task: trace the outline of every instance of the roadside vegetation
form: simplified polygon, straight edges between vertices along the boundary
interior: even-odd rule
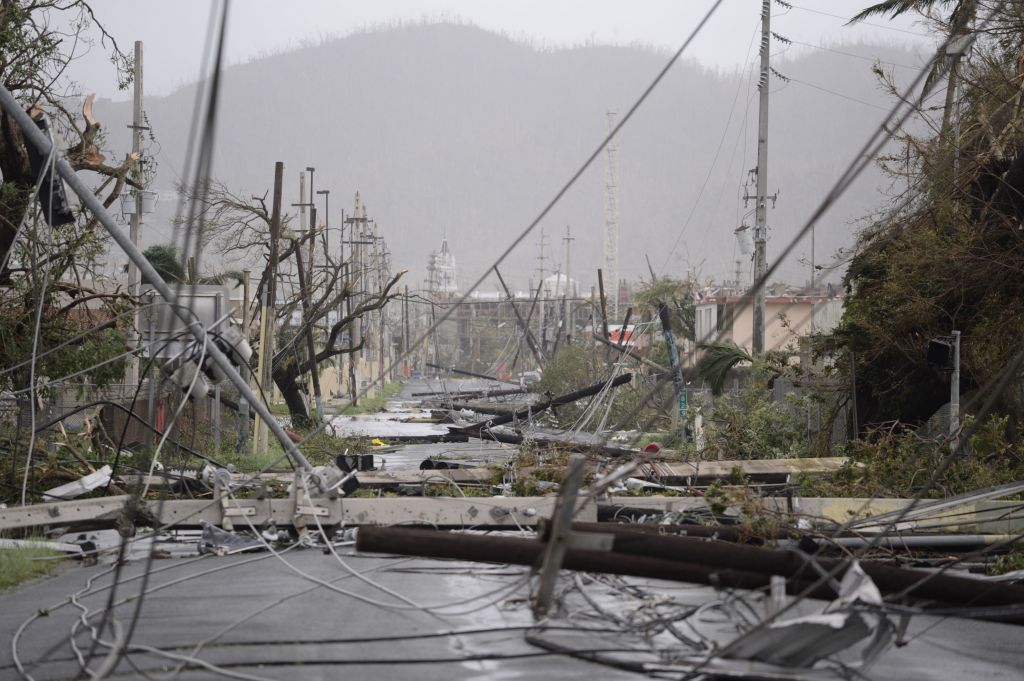
[[[14,587],[26,581],[46,574],[56,569],[60,565],[59,561],[53,559],[61,554],[52,550],[40,547],[28,547],[26,548],[0,548],[0,591]]]

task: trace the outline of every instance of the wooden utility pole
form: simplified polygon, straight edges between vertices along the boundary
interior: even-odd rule
[[[265,400],[272,401],[273,391],[272,363],[275,343],[276,291],[276,279],[278,260],[278,244],[280,231],[284,162],[276,162],[270,232],[270,251],[267,271],[268,279],[263,287],[264,293],[261,314],[260,358],[259,367],[259,380]],[[260,453],[265,452],[267,447],[267,425],[257,418],[256,431],[256,451]]]
[[[132,172],[134,179],[140,186],[143,182],[142,163],[142,143],[144,126],[143,111],[143,41],[135,41],[134,48],[133,93],[132,154],[135,159],[135,165]],[[141,189],[134,189],[134,208],[130,220],[130,237],[134,246],[139,247],[143,205],[143,195]],[[141,283],[138,268],[129,260],[128,273],[129,291],[132,300],[138,300]],[[139,359],[137,354],[133,354],[127,359],[126,382],[129,386],[139,383]],[[137,348],[141,340],[138,333],[139,315],[136,309],[129,339],[129,348]]]

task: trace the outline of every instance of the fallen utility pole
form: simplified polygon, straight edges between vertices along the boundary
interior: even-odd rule
[[[518,309],[515,305],[514,299],[499,270],[495,266],[494,271],[505,293],[518,325],[539,367],[543,370],[544,366],[544,362],[531,331],[528,327],[527,322],[524,321]]]
[[[186,327],[200,346],[204,347],[206,355],[227,375],[228,379],[250,403],[265,421],[288,455],[308,472],[313,468],[271,414],[268,407],[257,397],[248,384],[225,354],[209,337],[205,329],[190,316],[188,306],[178,304],[177,296],[119,226],[115,224],[102,203],[77,175],[64,158],[56,157],[56,166],[59,174],[78,196],[82,203],[105,228],[114,241],[138,268],[143,278],[149,281]],[[49,156],[51,149],[50,143],[6,87],[0,86],[0,105],[21,129],[27,143],[32,145],[45,157]]]
[[[531,391],[518,388],[513,389],[490,391],[486,390],[466,391],[449,391],[448,396],[454,398],[461,398],[465,399],[494,397],[527,394]],[[443,397],[443,393],[435,392],[421,392],[411,393],[411,397]]]
[[[508,415],[501,416],[468,426],[462,427],[449,427],[453,432],[467,432],[478,431],[493,426],[502,425],[516,420],[520,420],[554,407],[565,405],[596,394],[604,388],[608,382],[603,381],[590,386],[552,399],[545,402],[523,408]],[[633,374],[627,373],[614,378],[611,382],[611,387],[618,387],[630,382]]]
[[[511,384],[511,381],[506,381],[496,377],[458,369],[454,367],[446,367],[432,363],[427,362],[426,366],[443,371],[447,371],[451,373],[489,380],[502,383]]]
[[[819,576],[812,562],[825,569],[841,574],[844,559],[817,557],[810,562],[806,555],[795,551],[770,549],[713,541],[692,537],[641,534],[618,531],[614,533],[613,552],[618,553],[656,557],[668,560],[693,561],[710,567],[730,569],[738,565],[749,571],[814,582]],[[915,598],[961,605],[989,606],[1015,603],[1024,604],[1024,587],[989,582],[937,573],[928,573],[861,561],[861,566],[883,594],[911,595]]]
[[[686,538],[612,535],[612,549],[607,551],[569,548],[564,554],[563,569],[637,576],[713,585],[717,587],[752,589],[770,586],[773,574],[785,576],[787,593],[800,593],[817,583],[819,576],[808,561],[796,553]],[[391,527],[361,527],[355,547],[361,551],[485,562],[537,565],[546,548],[545,542],[528,539],[447,533],[434,530]],[[862,567],[883,594],[904,596],[904,592],[925,601],[925,608],[945,605],[1000,606],[1024,603],[1024,587],[897,568],[862,562]],[[809,597],[828,599],[836,597],[832,588],[823,584],[810,591]],[[826,569],[838,568],[840,561],[819,559],[818,563]],[[1024,621],[1024,617],[1018,615],[1013,621]]]
[[[310,506],[303,495],[287,498],[243,498],[225,503],[207,499],[146,501],[140,500],[130,520],[140,526],[195,528],[205,522],[222,527],[225,522],[246,526],[243,517],[258,527],[273,520],[280,528],[302,522],[302,517],[318,516],[325,527],[343,524],[347,526],[382,525],[398,523],[426,523],[443,527],[503,527],[513,531],[525,526],[532,526],[554,511],[555,497],[516,497],[487,499],[486,507],[481,506],[482,499],[470,497],[441,498],[427,497],[367,498],[315,498]],[[124,520],[125,507],[129,494],[36,504],[23,507],[0,508],[0,530],[50,526],[112,528]],[[577,516],[589,521],[596,519],[596,508],[593,503],[577,506]],[[423,478],[459,474],[460,470],[421,471]],[[284,479],[294,480],[294,474],[288,473]]]
[[[639,354],[634,350],[626,346],[618,344],[605,337],[598,335],[594,335],[595,339],[617,351],[622,352],[631,358],[635,359],[645,365],[661,373],[669,373],[669,369],[646,358]]]
[[[546,542],[511,537],[456,534],[423,529],[363,526],[357,535],[356,548],[360,551],[461,560],[539,566],[545,552]],[[623,555],[611,552],[570,548],[566,550],[562,562],[563,569],[664,579],[668,580],[712,584],[735,588],[755,589],[770,585],[770,576],[741,570],[717,570],[701,565],[640,556]],[[826,598],[832,597],[832,589],[821,589],[819,596]]]

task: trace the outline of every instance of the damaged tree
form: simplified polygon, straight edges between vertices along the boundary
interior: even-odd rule
[[[276,306],[275,323],[277,338],[272,365],[272,378],[285,401],[294,427],[305,428],[313,424],[302,380],[313,368],[338,356],[360,351],[364,345],[363,338],[346,343],[345,332],[351,330],[357,321],[382,308],[400,293],[395,288],[405,271],[396,272],[384,283],[379,291],[359,292],[363,272],[353,272],[351,258],[344,259],[329,251],[326,231],[317,225],[299,234],[290,229],[291,216],[281,216],[282,232],[287,244],[281,248],[276,265],[269,262],[269,249],[271,217],[266,201],[267,194],[245,198],[213,179],[206,195],[194,198],[201,202],[200,217],[203,223],[204,245],[211,244],[226,257],[243,262],[265,260],[254,300],[259,300],[272,272],[276,271],[278,280],[290,278],[281,272],[293,257],[297,268],[303,267],[303,283],[293,282],[284,302]],[[327,338],[321,348],[315,351],[312,360],[303,339],[312,330],[314,336]],[[317,259],[311,268],[306,261],[299,263],[311,240],[318,240]],[[335,321],[328,323],[328,317],[334,310],[349,310]],[[295,327],[291,322],[293,314],[301,310],[302,322]],[[278,291],[289,289],[279,284]]]
[[[929,367],[926,350],[929,339],[960,329],[963,346],[959,391],[965,394],[994,380],[1019,347],[1018,340],[1024,332],[1024,307],[1019,296],[1024,268],[1024,244],[1019,227],[1024,211],[1020,197],[1024,187],[1024,140],[1022,106],[1024,96],[1024,41],[1019,30],[1022,9],[1019,3],[1008,3],[976,43],[970,63],[961,64],[958,75],[961,98],[954,115],[960,118],[954,127],[946,121],[930,121],[930,110],[919,111],[919,117],[938,134],[925,138],[903,131],[901,137],[905,150],[882,159],[883,167],[894,177],[894,189],[906,189],[894,198],[895,209],[862,233],[845,278],[847,292],[844,317],[836,332],[819,346],[820,352],[843,358],[837,364],[846,374],[854,356],[859,427],[892,421],[921,425],[943,406],[950,392],[948,375]],[[1010,431],[1017,430],[1024,411],[1020,389],[1011,386],[996,409],[1011,416]]]
[[[102,363],[124,351],[123,325],[117,319],[134,304],[124,293],[102,283],[102,277],[95,269],[96,258],[105,251],[106,235],[99,230],[95,216],[77,215],[63,198],[63,186],[46,172],[47,161],[28,148],[21,131],[7,113],[0,112],[0,321],[0,365],[15,369],[0,376],[0,387],[25,388],[31,379],[26,361],[36,350],[36,375],[59,376],[82,372],[86,381],[99,386],[119,380],[123,374],[121,362]],[[129,176],[140,160],[130,153],[116,165],[108,164],[102,150],[102,126],[93,109],[93,94],[81,100],[78,86],[64,75],[67,66],[86,49],[90,31],[96,30],[117,68],[122,89],[131,84],[131,60],[93,16],[89,4],[80,0],[68,2],[0,0],[0,81],[65,150],[64,157],[73,170],[94,173],[100,180],[96,190],[105,206],[113,205],[127,185],[140,190],[141,185]],[[45,353],[61,342],[74,346],[75,352]],[[76,101],[82,101],[81,117],[72,112]],[[70,34],[58,28],[62,23],[72,27]],[[41,207],[41,219],[34,218]],[[94,333],[80,334],[90,328]]]

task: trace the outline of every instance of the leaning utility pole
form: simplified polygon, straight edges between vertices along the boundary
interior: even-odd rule
[[[132,139],[132,155],[135,160],[132,176],[141,187],[143,179],[142,168],[142,143],[144,126],[143,111],[143,41],[136,41],[134,45],[133,96]],[[130,238],[134,246],[139,247],[143,205],[143,193],[137,187],[134,191],[134,208],[130,220]],[[128,278],[130,296],[133,301],[138,299],[141,283],[138,269],[129,259]],[[126,382],[129,386],[139,383],[139,360],[137,354],[131,354],[127,363]],[[141,341],[138,334],[139,320],[138,312],[136,310],[129,340],[129,347],[136,349]]]
[[[756,218],[754,240],[755,245],[754,260],[755,296],[753,314],[753,334],[752,347],[754,356],[762,354],[765,349],[765,283],[762,279],[767,271],[766,254],[766,230],[768,159],[767,154],[768,144],[769,81],[770,77],[770,26],[771,0],[762,0],[760,63],[760,73],[758,88],[760,92],[759,110],[756,184]]]
[[[276,305],[276,276],[278,261],[278,242],[280,233],[284,162],[276,162],[270,231],[269,260],[267,269],[268,277],[263,286],[264,297],[261,314],[259,381],[265,401],[272,401],[273,391],[272,362],[274,352]],[[257,418],[255,452],[264,453],[267,447],[267,424]]]
[[[539,275],[538,292],[544,288],[546,270],[544,265],[546,258],[544,251],[545,243],[545,233],[542,226],[540,234],[539,253],[537,257],[539,264]],[[544,344],[545,313],[546,301],[543,293],[539,294],[540,308],[538,318],[538,332],[537,336],[540,341],[540,353],[542,357],[546,351]]]
[[[563,291],[563,307],[564,333],[567,344],[571,342],[573,329],[570,298],[570,262],[571,242],[575,241],[575,237],[571,237],[571,229],[567,224],[566,231],[566,236],[562,238],[566,245],[565,263],[565,285]]]

